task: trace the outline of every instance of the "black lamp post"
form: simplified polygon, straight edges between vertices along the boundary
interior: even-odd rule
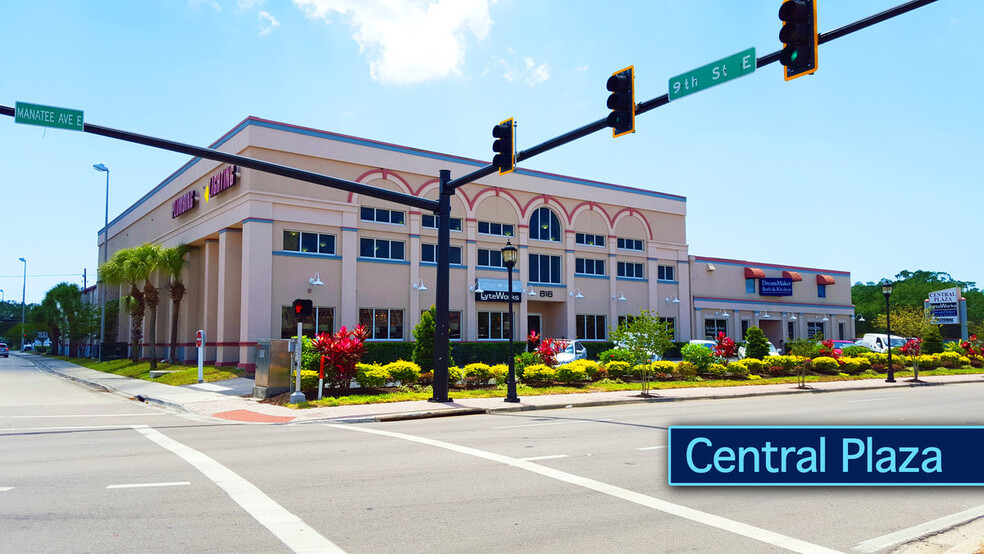
[[[888,362],[887,380],[885,381],[891,383],[896,382],[894,375],[894,369],[892,359],[891,328],[890,327],[890,310],[889,299],[892,292],[893,286],[891,282],[887,282],[882,285],[882,291],[886,301],[886,320],[887,334]]]
[[[514,336],[513,297],[513,288],[512,271],[518,260],[518,251],[516,247],[512,246],[510,241],[507,238],[507,245],[501,249],[502,262],[507,267],[508,291],[509,335],[508,369],[507,386],[507,395],[504,402],[518,403],[520,400],[517,395],[515,371],[514,348]]]

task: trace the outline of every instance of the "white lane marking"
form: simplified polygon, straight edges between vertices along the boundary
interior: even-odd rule
[[[947,529],[976,519],[984,515],[984,504],[957,513],[930,521],[886,535],[865,541],[853,547],[855,551],[870,553],[874,552],[938,533]]]
[[[6,492],[13,489],[15,487],[0,487],[0,492]]]
[[[796,552],[833,554],[838,551],[712,514],[676,504],[612,485],[515,458],[436,440],[410,435],[359,426],[327,424],[325,425],[333,428],[379,435],[423,444],[511,466],[638,504],[656,510]]]
[[[636,448],[637,451],[647,451],[651,450],[664,449],[668,447],[665,445],[661,445],[659,446],[655,446]]]
[[[889,400],[898,399],[898,397],[884,397],[882,398],[867,399],[859,400],[853,400],[845,401],[845,403],[854,403],[871,402]]]
[[[15,432],[34,432],[53,431],[76,430],[95,430],[106,429],[129,430],[133,426],[125,425],[91,425],[89,426],[61,426],[39,427],[9,428],[0,428],[0,435]]]
[[[110,489],[138,488],[153,487],[185,486],[190,484],[190,482],[160,482],[158,483],[145,483],[123,484],[109,485],[105,488]]]
[[[31,415],[9,416],[0,416],[0,419],[33,419],[56,418],[88,418],[111,417],[123,417],[146,416],[163,416],[171,414],[156,412],[150,412],[148,413],[111,414],[77,414],[55,415]]]
[[[580,421],[567,421],[551,422],[505,426],[492,427],[492,429],[504,429],[519,428],[543,426],[562,425],[584,423],[591,423],[601,421],[612,421],[609,419],[598,419],[600,420]]]
[[[545,456],[532,457],[522,458],[523,461],[533,461],[544,460],[555,459],[568,458],[568,455],[549,455]]]
[[[288,511],[254,485],[223,465],[204,454],[170,438],[156,430],[144,425],[132,425],[134,429],[162,447],[176,454],[194,467],[227,493],[230,497],[255,519],[269,530],[291,550],[298,553],[345,552],[296,516]]]

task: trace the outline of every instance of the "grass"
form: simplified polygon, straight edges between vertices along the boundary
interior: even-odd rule
[[[133,363],[130,359],[101,362],[87,358],[71,358],[60,356],[55,357],[77,365],[104,372],[127,377],[177,386],[198,383],[198,370],[197,365],[158,363],[157,370],[168,370],[174,372],[155,379],[150,377],[150,362],[144,361]],[[217,368],[213,366],[203,366],[203,381],[209,382],[243,377],[244,371],[232,368]]]

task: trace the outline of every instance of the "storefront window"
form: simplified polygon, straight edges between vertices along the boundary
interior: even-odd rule
[[[509,316],[508,312],[478,312],[478,339],[483,340],[508,340],[509,336]]]
[[[576,338],[583,340],[605,340],[606,336],[606,316],[602,315],[586,315],[580,314],[576,316]]]
[[[311,338],[320,333],[330,333],[334,332],[334,307],[315,307],[312,320],[303,323],[302,330],[304,336]],[[287,339],[296,336],[297,328],[297,324],[293,312],[292,306],[282,306],[281,329],[281,339]]]
[[[530,219],[530,239],[553,241],[560,241],[561,230],[559,219],[549,208],[541,207],[534,211]]]
[[[371,308],[363,308],[359,310],[359,322],[370,330],[370,339],[375,340],[403,340],[403,310]]]
[[[727,334],[727,319],[705,319],[705,340],[716,340],[719,332],[723,332]]]

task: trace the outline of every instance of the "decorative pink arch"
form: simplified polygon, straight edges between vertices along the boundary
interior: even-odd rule
[[[616,213],[611,219],[611,228],[614,233],[618,221],[626,217],[633,217],[638,218],[645,227],[648,235],[648,240],[654,240],[654,235],[652,229],[648,222],[636,208],[624,208]]]

